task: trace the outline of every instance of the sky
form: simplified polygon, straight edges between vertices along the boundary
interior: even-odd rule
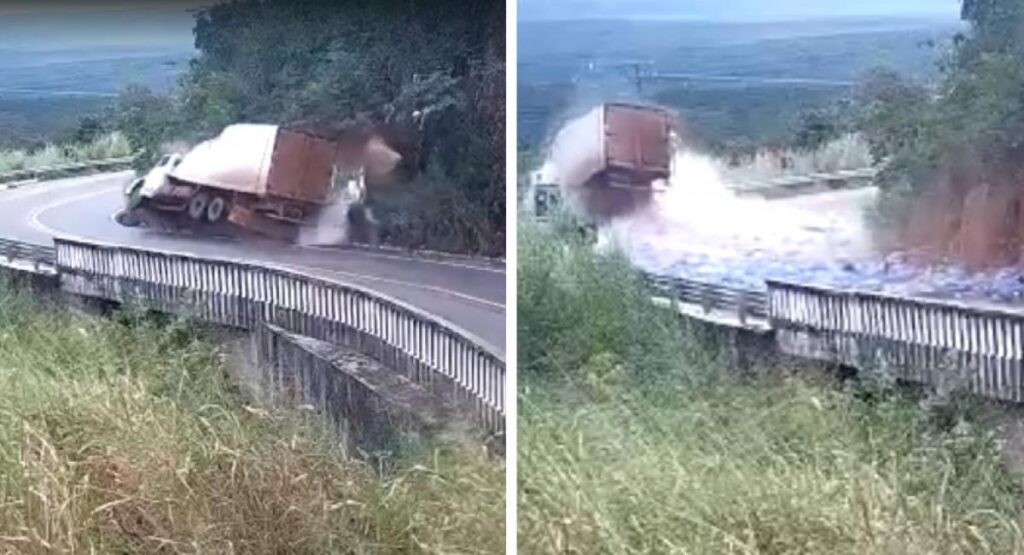
[[[31,50],[55,50],[92,47],[185,48],[192,47],[192,31],[193,17],[189,10],[210,3],[202,0],[151,0],[146,2],[65,0],[37,0],[33,2],[15,2],[0,0],[0,49]]]
[[[834,0],[519,0],[517,9],[520,20],[617,18],[733,21],[747,21],[751,22],[840,17],[904,16],[935,16],[953,19],[959,15],[960,0],[858,0],[854,1]]]
[[[44,0],[24,1],[0,0],[0,50],[57,50],[108,46],[148,48],[191,48],[193,18],[189,10],[211,3],[216,0]],[[917,15],[956,17],[959,11],[959,0],[857,0],[852,2],[820,0],[519,0],[518,9],[520,19],[636,18],[729,21],[762,21],[804,19],[826,17]]]

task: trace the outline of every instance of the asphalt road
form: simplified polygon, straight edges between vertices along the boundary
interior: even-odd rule
[[[266,241],[196,236],[120,226],[111,217],[122,205],[122,190],[132,177],[131,171],[36,183],[0,193],[0,237],[43,245],[51,245],[54,235],[129,246],[146,247],[190,254],[272,264],[371,289],[418,307],[478,337],[504,355],[505,346],[505,269],[488,263],[455,259],[439,260],[363,250],[295,246]]]

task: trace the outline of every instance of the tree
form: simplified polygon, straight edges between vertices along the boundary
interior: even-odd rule
[[[948,223],[938,226],[954,235],[947,237],[933,230],[921,234],[947,244],[968,244],[965,239],[991,235],[985,239],[1004,248],[1001,260],[1014,261],[1018,229],[1024,228],[1019,212],[998,199],[1010,199],[1014,207],[1024,201],[1024,52],[1024,4],[1017,0],[962,0],[962,19],[970,25],[967,31],[956,36],[941,67],[944,75],[936,90],[929,90],[902,80],[891,74],[877,73],[863,86],[861,128],[870,139],[875,157],[888,161],[878,182],[886,194],[881,197],[880,214],[895,226],[914,227],[917,222],[927,222],[944,213]],[[1012,228],[1014,236],[996,236]]]
[[[382,216],[426,231],[432,246],[501,254],[504,249],[504,3],[498,0],[385,0],[374,2],[315,0],[232,0],[197,10],[194,32],[198,56],[191,63],[173,102],[183,125],[163,127],[188,140],[207,138],[233,122],[275,123],[338,138],[359,129],[373,128],[404,156],[402,171],[410,185],[382,190],[373,196]],[[137,131],[135,138],[149,145],[154,138]],[[144,123],[135,115],[124,118],[129,126]],[[129,106],[143,99],[124,102]]]
[[[1018,172],[1024,164],[1024,36],[1019,30],[1024,27],[1024,4],[1016,0],[963,0],[961,17],[971,25],[969,31],[954,38],[953,48],[943,66],[943,80],[933,95],[920,86],[907,83],[893,74],[874,72],[861,88],[862,125],[878,158],[891,157],[896,165],[907,169],[924,165],[936,172],[943,171],[943,160],[972,158],[978,160],[978,181],[1002,181]],[[923,186],[934,180],[921,176],[911,180],[916,186]]]
[[[100,118],[96,116],[88,115],[80,119],[78,125],[73,134],[72,140],[77,143],[87,143],[92,141],[105,131],[103,124]]]
[[[792,145],[799,149],[810,151],[816,150],[828,143],[841,137],[848,130],[837,109],[815,109],[802,112],[799,117],[799,121]]]
[[[138,155],[133,164],[136,170],[143,171],[151,167],[160,155],[164,143],[179,134],[181,127],[179,111],[172,97],[155,93],[146,87],[130,86],[119,92],[114,111],[117,129],[122,130]]]

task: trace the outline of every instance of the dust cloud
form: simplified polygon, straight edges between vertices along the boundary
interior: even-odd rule
[[[351,235],[348,214],[354,202],[348,199],[339,199],[323,209],[312,226],[305,226],[300,229],[296,242],[301,246],[320,246],[343,245],[348,243]]]
[[[603,115],[604,106],[601,105],[567,123],[556,135],[549,150],[549,158],[542,171],[549,171],[562,188],[563,196],[574,210],[602,223],[607,223],[624,214],[640,210],[649,205],[652,199],[652,192],[647,186],[627,187],[611,187],[600,177],[605,164],[603,145],[604,128]]]
[[[914,251],[926,262],[951,260],[977,271],[1021,265],[1024,230],[1024,192],[1014,180],[988,182],[975,176],[943,171],[925,194],[919,195],[905,210],[906,214],[902,226],[898,226],[887,240],[891,243],[889,248]]]
[[[365,204],[370,187],[381,187],[392,183],[395,178],[394,170],[403,157],[380,137],[372,134],[365,139],[361,138],[338,141],[339,146],[335,161],[336,166],[335,183],[338,193],[334,201],[322,209],[312,225],[301,228],[296,241],[300,246],[328,246],[349,244],[372,235],[372,229],[376,224],[371,211]],[[354,208],[361,208],[363,217],[354,220],[351,216]],[[341,168],[359,168],[354,171],[346,171]]]
[[[740,197],[730,190],[712,159],[687,148],[678,136],[672,135],[673,154],[669,182],[656,181],[646,187],[614,188],[591,178],[602,168],[599,120],[592,112],[569,123],[556,136],[543,169],[558,182],[571,207],[580,215],[598,224],[599,249],[618,248],[647,270],[663,269],[678,260],[696,257],[721,260],[734,258],[769,257],[784,259],[851,259],[865,257],[870,250],[859,221],[851,225],[837,218],[753,197]]]
[[[1018,265],[1019,237],[1024,236],[1021,194],[1003,186],[944,187],[945,195],[916,199],[899,236],[884,238],[868,223],[867,212],[877,201],[877,190],[869,188],[772,200],[735,194],[711,160],[676,141],[669,183],[655,183],[646,202],[623,206],[617,191],[588,186],[586,181],[560,185],[566,197],[578,199],[569,206],[598,225],[598,249],[617,249],[629,257],[638,268],[653,273],[763,290],[768,278],[873,291],[979,301],[1024,302],[1024,273]],[[558,168],[561,162],[588,159],[578,153],[552,152],[548,160],[557,176],[578,175],[573,168]],[[570,140],[553,144],[561,149],[574,148]]]

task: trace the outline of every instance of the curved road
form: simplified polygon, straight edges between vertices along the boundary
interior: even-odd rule
[[[262,241],[198,237],[120,226],[111,217],[123,204],[122,190],[132,177],[131,171],[43,182],[0,192],[0,237],[8,239],[50,246],[55,235],[122,245],[271,264],[369,288],[406,302],[437,316],[482,339],[503,355],[505,346],[505,269],[488,263],[469,260],[415,258],[402,255],[355,249],[300,247]]]

